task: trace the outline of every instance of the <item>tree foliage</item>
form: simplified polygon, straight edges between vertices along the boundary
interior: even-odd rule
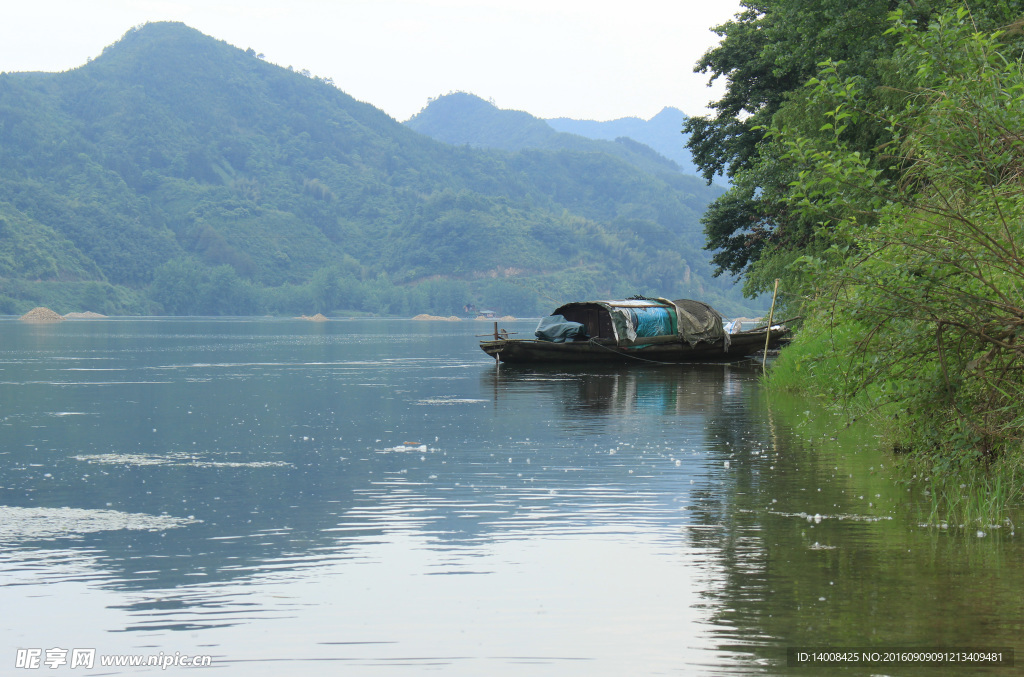
[[[718,173],[731,177],[731,191],[715,201],[702,220],[718,275],[724,273],[743,278],[748,295],[770,289],[773,279],[782,276],[791,291],[799,280],[786,269],[790,262],[806,251],[820,251],[830,245],[829,230],[800,210],[794,210],[788,197],[791,182],[800,180],[775,137],[765,133],[771,126],[784,127],[809,139],[832,135],[821,119],[826,112],[804,87],[825,61],[842,62],[845,73],[853,77],[861,96],[879,110],[902,106],[899,93],[911,86],[903,80],[909,74],[891,60],[898,41],[887,30],[888,13],[899,10],[912,30],[923,30],[937,13],[953,4],[952,0],[862,0],[852,3],[835,0],[745,0],[736,19],[716,28],[723,40],[700,60],[695,69],[727,80],[726,94],[712,104],[713,115],[691,118],[686,126],[695,160],[708,180]],[[896,180],[900,172],[879,151],[891,141],[889,130],[873,118],[864,118],[856,125],[843,125],[842,138],[886,178]],[[978,27],[1000,27],[1015,19],[1016,6],[1001,0],[976,3],[974,19]]]
[[[810,138],[791,128],[773,128],[769,133],[797,174],[786,199],[792,210],[829,228],[831,245],[824,251],[803,256],[794,269],[811,281],[818,295],[810,308],[820,319],[812,334],[844,333],[851,338],[837,343],[842,374],[836,394],[847,399],[865,393],[894,408],[921,452],[934,455],[938,468],[978,458],[994,459],[1005,453],[1024,451],[1024,340],[1024,78],[1019,52],[1005,47],[1014,34],[980,31],[967,8],[937,16],[925,30],[899,9],[891,14],[888,33],[897,43],[892,62],[906,77],[899,107],[884,107],[864,89],[862,77],[842,75],[843,64],[830,63],[808,84],[808,97],[825,113],[818,119],[824,134]],[[848,139],[850,130],[867,123],[885,127],[890,140],[879,156],[893,169],[884,169]],[[807,367],[823,356],[802,356]]]

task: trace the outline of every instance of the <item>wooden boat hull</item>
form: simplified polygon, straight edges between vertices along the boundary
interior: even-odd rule
[[[594,340],[557,343],[549,341],[522,339],[500,339],[482,341],[480,346],[485,353],[505,363],[584,363],[588,362],[649,363],[722,362],[742,360],[765,349],[766,330],[756,330],[729,335],[732,341],[727,352],[723,347],[723,339],[691,345],[681,340],[676,340],[635,347],[622,347]],[[775,348],[785,341],[790,333],[788,328],[776,326],[772,328],[768,342],[769,348]]]

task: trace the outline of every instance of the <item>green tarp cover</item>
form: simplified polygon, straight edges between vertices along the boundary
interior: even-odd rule
[[[685,341],[693,345],[702,341],[714,341],[720,338],[724,339],[726,353],[731,342],[729,334],[724,331],[721,315],[709,305],[702,302],[686,299],[680,299],[672,302],[677,311],[679,331]]]

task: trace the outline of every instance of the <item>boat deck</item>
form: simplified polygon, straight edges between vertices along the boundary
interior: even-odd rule
[[[776,326],[771,329],[770,337],[765,329],[730,334],[731,344],[726,351],[723,339],[691,345],[681,340],[663,341],[634,346],[617,346],[611,341],[596,339],[560,343],[531,339],[515,339],[503,338],[481,341],[480,346],[485,353],[503,362],[510,363],[557,362],[565,363],[596,362],[680,363],[689,362],[724,362],[741,360],[764,350],[767,337],[769,349],[777,347],[786,340],[790,332],[789,328]]]

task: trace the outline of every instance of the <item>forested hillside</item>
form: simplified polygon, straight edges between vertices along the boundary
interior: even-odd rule
[[[638,293],[701,298],[732,314],[746,310],[736,288],[711,276],[698,220],[717,192],[674,172],[643,171],[636,162],[589,148],[508,152],[443,144],[409,129],[368,104],[357,102],[330,82],[265,62],[251,49],[243,51],[177,23],[154,23],[133,29],[89,64],[65,73],[6,73],[0,81],[0,312],[19,313],[36,304],[62,312],[205,314],[296,313],[453,314],[469,303],[515,314],[536,314],[558,301]],[[669,162],[640,147],[654,165]]]

